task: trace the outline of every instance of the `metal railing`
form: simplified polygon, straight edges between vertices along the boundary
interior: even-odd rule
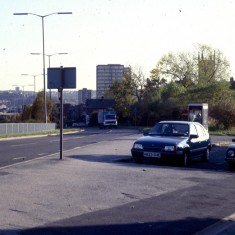
[[[0,134],[8,134],[27,133],[33,133],[38,132],[55,130],[56,128],[56,124],[54,123],[0,123]]]

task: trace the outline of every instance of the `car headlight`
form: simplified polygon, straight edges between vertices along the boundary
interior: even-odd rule
[[[229,157],[234,157],[234,155],[235,155],[233,150],[228,150],[227,155]]]
[[[143,148],[142,144],[135,143],[133,147],[135,149],[143,149]]]
[[[176,147],[174,146],[165,146],[164,149],[164,151],[173,151],[171,152],[176,151]]]

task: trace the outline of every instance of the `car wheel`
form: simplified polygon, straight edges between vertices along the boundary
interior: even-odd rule
[[[187,151],[184,151],[182,163],[182,166],[187,167],[189,164],[189,155]]]
[[[210,157],[210,150],[211,149],[207,148],[205,153],[203,154],[202,159],[203,162],[208,162]]]
[[[139,164],[143,162],[143,159],[138,157],[134,157],[134,161],[135,163],[139,163]]]
[[[235,169],[235,164],[233,163],[228,163],[229,167],[230,170],[234,171]]]

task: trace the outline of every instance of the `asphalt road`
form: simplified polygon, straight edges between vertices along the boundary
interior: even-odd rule
[[[54,154],[59,153],[60,149],[60,137],[57,135],[52,135],[48,136],[35,137],[21,138],[12,138],[7,140],[3,139],[0,142],[0,167],[1,167],[21,162],[34,159],[39,157],[48,156]],[[65,151],[73,149],[79,147],[86,146],[104,141],[111,140],[119,136],[123,136],[140,132],[138,130],[118,129],[105,129],[91,128],[87,128],[85,131],[77,132],[63,135],[63,150]]]
[[[58,153],[47,155],[33,161],[28,161],[0,168],[0,234],[19,234],[23,235],[30,234],[118,234],[193,234],[217,222],[226,217],[235,213],[234,180],[234,172],[230,172],[223,158],[226,147],[214,147],[211,153],[211,159],[207,164],[195,160],[187,169],[176,165],[159,165],[149,162],[142,164],[136,164],[131,160],[130,149],[134,140],[141,135],[125,130],[104,130],[96,132],[91,130],[87,133],[69,135],[64,138],[68,141],[64,148],[73,148],[65,152],[64,161],[56,161]],[[47,145],[48,141],[57,137],[38,138],[39,147],[35,150],[34,155],[50,151],[50,147],[55,141],[51,142],[47,148],[41,149],[43,145]],[[23,144],[21,150],[25,148],[25,142],[11,141],[5,143]],[[216,140],[220,143],[230,142],[228,139]],[[29,144],[35,149],[38,144]],[[28,143],[33,143],[34,139],[28,139]]]

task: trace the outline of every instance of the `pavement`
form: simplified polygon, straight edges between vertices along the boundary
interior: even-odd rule
[[[137,135],[123,137],[113,141],[98,143],[64,152],[64,159],[59,161],[59,153],[18,164],[0,168],[0,228],[0,235],[35,234],[51,234],[49,233],[33,233],[33,228],[42,226],[46,224],[52,225],[56,221],[60,221],[80,215],[85,215],[91,212],[105,211],[106,209],[138,201],[143,194],[143,188],[140,188],[137,176],[133,170],[122,162],[131,160],[130,151],[131,147]],[[196,233],[196,235],[235,235],[235,214],[226,217],[201,231]],[[212,142],[218,145],[229,144],[232,142],[232,138],[221,139],[216,137],[212,138]],[[125,184],[128,178],[133,178],[134,184],[130,186]],[[146,195],[153,193],[147,186],[145,190]],[[123,197],[120,197],[118,189],[123,189]],[[143,185],[149,183],[147,178]],[[125,193],[126,190],[131,193]],[[129,173],[126,174],[128,168]]]
[[[231,215],[230,215],[215,223],[201,231],[200,231],[193,235],[235,235],[235,213]],[[228,146],[231,144],[235,144],[234,141],[235,137],[233,136],[211,136],[212,145],[215,146]]]
[[[231,215],[222,219],[222,220],[214,224],[195,234],[193,235],[235,235],[235,214],[234,214],[232,215]]]

